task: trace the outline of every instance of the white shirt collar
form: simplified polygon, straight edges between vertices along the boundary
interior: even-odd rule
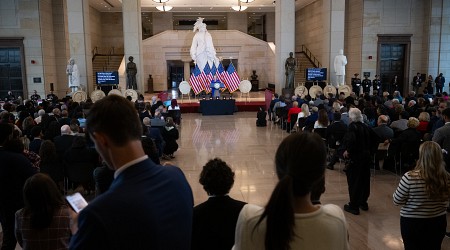
[[[131,166],[143,161],[147,159],[148,159],[148,155],[144,155],[144,156],[138,158],[126,163],[116,170],[114,174],[114,179],[116,179],[123,171]]]

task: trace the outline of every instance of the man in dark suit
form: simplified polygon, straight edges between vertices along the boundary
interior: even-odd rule
[[[441,93],[443,92],[443,88],[445,83],[445,76],[444,78],[443,73],[441,73],[435,78],[436,92],[437,93]]]
[[[359,96],[360,92],[361,83],[361,79],[358,77],[359,75],[360,74],[356,73],[354,74],[354,78],[351,79],[352,91],[353,92],[355,93],[357,97]]]
[[[328,169],[333,170],[334,170],[334,165],[339,159],[338,153],[337,150],[341,143],[344,136],[347,131],[347,126],[348,125],[341,121],[341,113],[337,112],[336,111],[333,115],[333,123],[328,126],[327,129],[326,136],[327,134],[327,142],[330,148],[334,149],[333,155],[330,157],[329,162],[327,166]]]
[[[110,169],[115,169],[114,180],[108,190],[93,201],[81,211],[78,217],[72,213],[72,236],[69,249],[190,249],[191,241],[193,201],[192,191],[182,171],[174,166],[165,166],[157,165],[150,160],[142,148],[141,137],[143,129],[136,110],[131,102],[123,97],[116,95],[110,95],[96,102],[91,109],[87,118],[87,131],[93,140],[97,150]]]
[[[73,143],[75,137],[73,135],[69,125],[63,125],[61,128],[61,135],[55,137],[54,142],[56,149],[58,157],[62,160],[62,158],[64,155],[66,151],[70,149]]]
[[[2,249],[5,250],[14,250],[16,246],[16,240],[14,232],[15,220],[15,215],[16,211],[24,206],[22,192],[23,194],[23,186],[27,178],[38,172],[38,169],[33,167],[30,161],[23,154],[8,151],[3,147],[11,137],[13,132],[13,129],[11,125],[6,123],[0,123],[0,205],[0,222],[3,228],[4,239]]]
[[[446,109],[442,111],[442,116],[445,122],[445,124],[441,127],[436,130],[433,135],[432,140],[440,145],[442,149],[446,151],[448,153],[444,153],[444,162],[445,160],[447,170],[450,170],[450,108],[446,108]]]
[[[417,73],[416,76],[413,77],[413,79],[412,83],[413,89],[416,94],[416,96],[419,92],[419,90],[422,84],[421,74],[419,73]]]
[[[199,250],[206,250],[210,249],[221,250],[228,250],[232,248],[234,241],[236,223],[240,212],[242,208],[246,203],[231,198],[228,194],[234,182],[234,173],[228,165],[219,158],[211,159],[204,167],[200,175],[200,182],[209,196],[207,201],[198,205],[194,208],[192,240],[192,249]]]

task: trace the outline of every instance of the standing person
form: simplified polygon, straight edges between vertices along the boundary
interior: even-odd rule
[[[443,73],[441,73],[437,76],[439,77],[436,77],[435,81],[436,89],[436,93],[443,93],[443,89],[445,82],[445,76],[444,78]]]
[[[363,76],[366,78],[362,81],[363,91],[363,93],[370,93],[370,89],[372,85],[370,80],[369,80],[367,75]]]
[[[382,86],[381,80],[379,79],[379,75],[375,75],[375,79],[372,82],[373,90],[377,90],[378,95],[381,96],[382,96],[381,86]]]
[[[31,249],[68,249],[69,242],[71,234],[70,227],[70,215],[69,210],[55,182],[46,174],[39,173],[26,180],[23,190],[24,201],[25,207],[16,212],[15,217],[15,233],[18,243],[24,250]]]
[[[419,92],[419,90],[422,85],[421,73],[420,75],[419,71],[413,78],[412,84],[413,88],[413,90],[417,95]]]
[[[2,250],[14,250],[16,246],[16,239],[14,233],[14,224],[15,212],[23,207],[23,187],[26,179],[36,173],[38,169],[32,166],[31,162],[22,154],[6,150],[4,146],[5,146],[12,136],[13,128],[10,124],[4,123],[0,123],[0,205],[0,223],[2,224],[4,236]]]
[[[447,152],[448,153],[444,153],[443,157],[447,167],[450,171],[450,117],[450,108],[445,108],[444,110],[440,112],[442,114],[440,114],[444,122],[445,122],[443,126],[435,130],[433,134],[432,141],[433,141],[439,144],[441,148]],[[439,105],[441,106],[445,105],[443,103]]]
[[[285,62],[285,69],[286,81],[285,88],[286,88],[290,89],[294,87],[295,70],[296,66],[296,60],[293,56],[293,52],[290,52],[288,57]]]
[[[265,208],[261,208],[254,205],[245,205],[240,214],[236,226],[235,243],[234,250],[249,249],[264,249],[268,250],[277,249],[315,249],[319,250],[332,249],[349,249],[348,240],[347,225],[344,214],[340,208],[333,204],[321,205],[313,205],[311,199],[311,192],[316,184],[323,179],[325,170],[326,148],[320,136],[313,133],[294,133],[284,139],[278,148],[275,158],[276,172],[279,180]],[[300,165],[297,159],[303,159]]]
[[[395,75],[391,83],[391,90],[392,92],[399,91],[399,85],[400,83],[397,75]]]
[[[432,75],[429,75],[427,81],[427,86],[426,88],[428,92],[428,94],[433,95],[434,93],[434,87],[435,85],[434,80]]]
[[[403,240],[405,250],[414,249],[422,249],[439,250],[446,231],[447,223],[446,216],[449,197],[449,176],[444,167],[441,148],[436,142],[427,141],[422,144],[419,149],[419,158],[414,169],[404,174],[393,196],[394,205],[402,205],[400,212],[400,219],[401,233]]]
[[[193,220],[192,245],[192,250],[206,250],[210,249],[221,250],[227,250],[231,249],[234,243],[236,225],[240,211],[246,203],[231,198],[228,194],[234,183],[234,173],[227,163],[218,158],[215,158],[208,161],[202,170],[199,181],[209,196],[208,200],[194,207]]]
[[[344,210],[355,215],[359,215],[360,209],[367,211],[369,207],[367,202],[370,194],[370,167],[372,163],[372,157],[376,147],[378,144],[378,137],[363,121],[363,117],[361,111],[356,108],[351,108],[348,113],[349,115],[350,123],[348,127],[348,131],[344,137],[341,150],[344,150],[343,154],[344,158],[349,160],[346,171],[350,202],[344,206]]]
[[[72,58],[70,58],[66,69],[66,73],[68,76],[68,83],[69,87],[71,90],[73,92],[77,91],[80,86],[80,76],[79,71],[74,59]]]
[[[94,142],[97,150],[103,159],[110,168],[115,170],[113,182],[108,190],[93,201],[81,211],[79,215],[72,218],[74,225],[72,229],[74,235],[71,239],[70,249],[190,249],[191,241],[193,198],[191,189],[182,171],[174,166],[165,166],[157,165],[150,160],[143,150],[141,140],[142,128],[136,111],[132,103],[119,95],[110,95],[96,102],[90,110],[87,119],[87,130]]]
[[[35,89],[33,92],[33,95],[30,96],[30,100],[33,101],[34,104],[37,105],[38,100],[42,99],[41,98],[41,97],[38,93],[37,95],[37,91]]]
[[[133,56],[129,56],[129,61],[127,64],[126,72],[127,74],[127,89],[132,89],[137,90],[137,80],[136,82],[137,68],[136,63],[133,62],[134,59]]]
[[[352,87],[352,93],[353,91],[356,95],[358,97],[360,93],[361,80],[358,76],[360,75],[357,73],[355,73],[354,76],[354,78],[352,78],[352,83],[351,81]]]
[[[340,49],[337,56],[335,57],[334,62],[334,68],[336,75],[337,86],[341,86],[345,84],[345,67],[347,63],[347,59],[345,55],[344,54],[342,49]]]

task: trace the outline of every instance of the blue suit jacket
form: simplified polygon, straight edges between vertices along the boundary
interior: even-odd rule
[[[193,198],[191,189],[182,171],[178,167],[156,165],[151,160],[147,159],[123,171],[113,182],[109,190],[90,203],[79,215],[78,223],[79,231],[71,238],[70,249],[190,249],[192,225]]]

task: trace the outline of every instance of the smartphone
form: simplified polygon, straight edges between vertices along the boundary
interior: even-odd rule
[[[88,204],[81,194],[77,192],[71,195],[66,196],[66,199],[69,204],[76,213],[79,213],[82,209],[88,205]]]

